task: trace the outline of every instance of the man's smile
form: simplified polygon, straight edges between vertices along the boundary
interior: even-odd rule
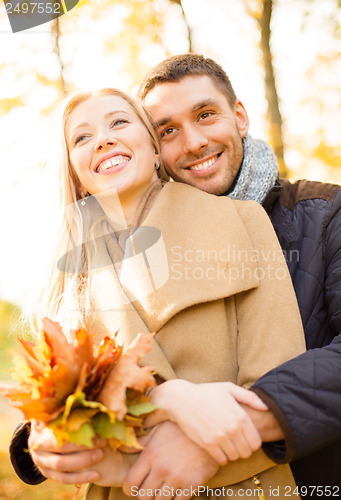
[[[222,153],[219,153],[199,163],[192,164],[186,167],[185,166],[185,170],[189,170],[190,171],[195,175],[205,175],[212,172],[217,167],[216,163],[221,154]]]

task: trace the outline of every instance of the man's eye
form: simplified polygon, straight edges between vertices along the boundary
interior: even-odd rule
[[[211,116],[212,116],[213,113],[211,112],[206,112],[202,113],[199,117],[199,120],[209,118]]]
[[[161,132],[161,137],[164,137],[171,134],[175,131],[175,128],[173,127],[169,127],[167,128]]]

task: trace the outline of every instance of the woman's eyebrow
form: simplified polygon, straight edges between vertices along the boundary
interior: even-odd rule
[[[122,110],[114,110],[116,111],[112,111],[105,114],[104,117],[105,119],[109,118],[114,115],[117,114],[123,114],[121,113],[128,115],[130,114],[126,111]]]
[[[126,111],[122,110],[114,110],[116,111],[112,111],[105,114],[104,117],[106,119],[116,114],[121,114],[123,113],[127,115],[129,114]],[[71,133],[78,129],[79,128],[90,126],[90,123],[86,122],[84,122],[80,124],[71,129]]]

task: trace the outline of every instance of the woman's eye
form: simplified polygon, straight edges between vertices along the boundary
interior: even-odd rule
[[[120,125],[128,123],[128,120],[120,118],[119,119],[115,119],[111,124],[111,128],[115,127],[116,126],[120,126]]]
[[[88,137],[85,135],[81,135],[77,137],[76,138],[74,141],[74,146],[75,146],[81,142],[84,142],[82,141]]]

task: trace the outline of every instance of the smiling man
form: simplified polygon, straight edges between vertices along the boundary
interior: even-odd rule
[[[341,189],[337,186],[301,180],[293,184],[286,180],[278,181],[278,167],[271,148],[265,142],[253,139],[248,133],[249,123],[245,108],[238,99],[225,72],[217,63],[200,55],[187,54],[168,58],[150,71],[140,88],[140,97],[150,113],[161,143],[162,160],[168,172],[174,180],[189,184],[215,195],[226,195],[236,199],[254,199],[263,205],[270,217],[284,252],[294,285],[302,317],[308,352],[267,374],[254,385],[253,389],[268,405],[271,411],[264,414],[254,412],[255,422],[275,416],[270,425],[275,436],[285,435],[285,443],[267,443],[264,448],[272,459],[280,463],[291,461],[296,481],[299,486],[331,488],[336,497],[340,496],[341,474],[341,214]],[[327,495],[328,491],[311,488],[306,495],[311,498]],[[128,477],[133,485],[134,467]],[[277,328],[275,310],[273,328]],[[139,473],[139,460],[134,466]]]
[[[232,185],[237,174],[243,158],[243,150],[241,138],[246,136],[249,123],[247,114],[240,100],[231,107],[227,97],[208,76],[188,76],[176,84],[172,83],[165,83],[154,88],[146,97],[146,104],[152,115],[155,127],[162,144],[162,157],[166,168],[171,174],[174,180],[187,183],[213,194],[222,194],[229,190]]]

